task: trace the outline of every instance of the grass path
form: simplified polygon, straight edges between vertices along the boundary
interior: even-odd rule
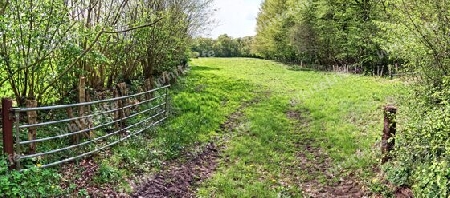
[[[338,195],[343,190],[351,191],[355,187],[361,188],[358,193],[365,192],[370,185],[364,181],[373,176],[372,169],[376,167],[378,149],[377,145],[380,135],[382,115],[381,107],[387,103],[395,103],[395,96],[401,88],[398,82],[382,79],[343,74],[291,71],[284,65],[269,61],[236,58],[228,59],[211,58],[193,60],[193,73],[201,74],[203,78],[216,77],[234,82],[241,82],[247,84],[247,95],[253,98],[259,96],[259,102],[246,108],[242,119],[234,131],[234,136],[222,153],[218,168],[211,178],[202,184],[196,195],[200,197],[267,197],[313,195],[328,193]],[[340,189],[327,192],[328,187],[345,182],[349,189]],[[346,178],[355,178],[363,182],[350,181]],[[226,94],[234,95],[233,91],[225,89]],[[205,87],[212,86],[204,82]],[[313,167],[319,167],[314,171]]]
[[[138,138],[134,141],[114,149],[109,160],[104,160],[102,166],[111,168],[105,170],[116,170],[129,177],[137,177],[131,186],[132,195],[146,197],[157,197],[158,193],[163,197],[176,197],[183,194],[187,196],[206,197],[357,197],[369,195],[371,191],[379,191],[379,186],[372,183],[378,164],[378,144],[382,127],[382,112],[381,107],[387,103],[395,103],[395,96],[400,94],[402,89],[401,83],[384,79],[343,74],[291,70],[285,65],[270,61],[240,58],[208,58],[192,60],[192,70],[175,85],[172,94],[172,116],[164,125],[146,137]],[[97,177],[102,178],[112,171],[102,171]],[[146,175],[154,179],[146,180]]]

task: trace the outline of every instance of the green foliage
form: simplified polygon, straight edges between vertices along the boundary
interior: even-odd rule
[[[416,181],[413,186],[414,191],[417,197],[448,197],[450,194],[450,169],[449,162],[445,160],[441,161],[434,160],[430,163],[424,163],[423,165],[419,165],[412,178]]]
[[[15,98],[19,106],[24,106],[26,99],[36,99],[40,105],[48,105],[58,103],[75,102],[74,98],[68,97],[70,93],[75,91],[80,77],[86,77],[86,86],[96,90],[103,90],[111,88],[117,83],[148,79],[157,76],[162,72],[172,70],[179,65],[187,62],[191,35],[192,36],[209,24],[211,0],[185,0],[175,1],[161,0],[149,1],[105,0],[101,2],[35,0],[33,1],[6,1],[0,11],[0,74],[1,78],[0,82],[1,92]],[[3,88],[12,89],[6,92]]]
[[[289,62],[326,65],[323,67],[329,70],[331,65],[351,65],[364,70],[365,74],[386,74],[396,68],[415,73],[419,78],[414,83],[414,93],[406,95],[401,110],[401,131],[397,136],[397,152],[393,164],[385,167],[389,180],[395,184],[414,186],[416,195],[425,197],[448,196],[446,184],[447,173],[441,170],[449,161],[450,135],[450,85],[449,81],[450,69],[449,53],[450,5],[447,1],[428,1],[424,0],[414,1],[392,0],[382,1],[324,0],[267,0],[262,3],[258,17],[257,34],[254,46],[257,54],[267,58]],[[436,181],[439,175],[440,181]]]
[[[447,197],[449,190],[449,177],[448,166],[450,150],[450,105],[448,105],[450,100],[448,89],[443,89],[425,86],[416,88],[416,92],[405,98],[410,101],[407,104],[408,109],[405,109],[405,116],[402,120],[408,124],[397,137],[397,149],[395,163],[396,165],[395,174],[390,176],[390,180],[394,182],[413,186],[416,194],[421,197],[435,197],[442,194],[440,197]],[[442,86],[449,87],[447,78],[443,78]]]
[[[397,162],[393,163],[389,163],[383,166],[383,170],[386,174],[389,181],[393,184],[397,186],[404,186],[408,185],[411,168],[412,167],[404,166],[406,165],[401,163],[403,162]]]
[[[123,176],[124,174],[116,168],[110,165],[106,162],[102,162],[99,166],[99,168],[95,175],[93,179],[94,182],[98,184],[118,184],[122,182],[123,180]]]
[[[0,197],[48,197],[61,195],[63,191],[59,185],[61,181],[61,176],[54,171],[56,170],[48,169],[42,169],[35,167],[25,170],[21,172],[13,171],[8,171],[6,159],[2,157],[0,160]]]
[[[448,33],[450,26],[448,15],[450,15],[448,2],[442,1],[409,1],[391,0],[385,2],[388,20],[376,22],[377,26],[382,32],[376,41],[384,50],[396,58],[404,60],[408,70],[416,72],[420,78],[415,81],[413,93],[406,95],[400,121],[404,123],[401,131],[397,136],[397,150],[394,162],[389,166],[393,168],[387,171],[390,180],[396,184],[403,184],[412,186],[417,197],[448,197],[450,191],[448,166],[450,150],[450,91],[449,75],[450,67],[448,59],[449,40]]]
[[[201,97],[226,91],[230,96],[240,91],[224,85],[234,81],[238,85],[247,87],[246,93],[257,93],[244,101],[253,101],[246,104],[237,118],[232,116],[236,126],[228,139],[217,172],[199,190],[197,195],[201,197],[250,197],[263,194],[269,197],[302,197],[302,191],[298,187],[310,178],[319,181],[327,177],[324,172],[312,173],[299,165],[305,163],[298,156],[302,153],[311,156],[314,162],[308,162],[313,167],[330,157],[329,170],[336,177],[352,174],[362,177],[364,181],[374,176],[369,170],[377,164],[377,151],[373,147],[379,138],[382,111],[379,107],[388,102],[396,103],[395,96],[402,93],[403,86],[399,82],[367,77],[311,71],[294,71],[286,69],[286,65],[274,62],[255,59],[232,58],[228,59],[210,58],[193,60],[193,74],[200,76],[205,85],[193,90],[203,95],[195,95],[196,92],[185,95],[179,98],[193,98],[192,100],[184,99],[179,104],[188,112],[196,113],[197,106],[204,103]],[[301,146],[310,143],[310,147],[320,149],[320,153],[326,153],[326,156],[316,156],[308,152]],[[377,183],[378,187],[373,186],[378,192],[387,194],[388,190],[381,183]],[[298,112],[298,118],[290,118],[286,115],[291,111]],[[219,79],[229,79],[218,86],[214,83]],[[218,87],[212,92],[206,92],[210,86]]]
[[[380,46],[374,41],[378,32],[374,20],[384,20],[383,9],[383,4],[379,1],[362,1],[342,0],[338,1],[324,0],[267,0],[262,3],[262,7],[258,16],[258,20],[256,42],[254,45],[257,54],[265,58],[273,59],[286,62],[313,64],[320,64],[325,65],[328,70],[331,65],[351,65],[355,67],[364,69],[369,74],[375,73],[380,76],[382,72],[381,66],[387,74],[387,68],[388,56],[384,54],[380,56],[381,50]]]
[[[204,38],[200,37],[195,39],[191,50],[198,53],[198,56],[203,57],[257,57],[254,53],[252,47],[254,39],[253,37],[233,38],[225,34],[220,36],[216,39]]]

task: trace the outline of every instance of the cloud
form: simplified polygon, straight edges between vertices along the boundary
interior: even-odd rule
[[[260,4],[261,4],[261,0],[215,0],[215,6],[218,10],[213,18],[218,22],[218,26],[211,32],[211,37],[216,38],[222,34],[228,34],[229,36],[236,37],[251,36],[256,34],[255,30],[256,26],[256,19]]]

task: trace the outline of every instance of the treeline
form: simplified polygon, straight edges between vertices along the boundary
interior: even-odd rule
[[[216,39],[207,38],[199,37],[194,39],[193,44],[191,49],[193,54],[191,55],[194,57],[213,57],[211,56],[218,57],[257,57],[253,52],[253,46],[254,38],[250,36],[246,37],[238,38],[233,38],[225,34],[220,36]]]
[[[287,62],[300,62],[322,65],[328,69],[334,65],[358,67],[367,74],[384,75],[397,66],[416,73],[420,78],[411,95],[405,99],[406,103],[402,107],[402,131],[396,136],[397,150],[392,162],[384,166],[386,175],[391,182],[399,186],[411,186],[418,197],[450,197],[450,56],[450,2],[446,0],[440,1],[417,0],[413,1],[399,0],[264,0],[257,21],[257,35],[254,42],[255,52],[262,57]]]
[[[383,75],[388,73],[387,65],[402,61],[389,56],[376,40],[377,35],[380,31],[376,24],[377,20],[385,21],[389,17],[384,14],[385,7],[381,1],[361,0],[292,0],[267,0],[263,2],[257,21],[257,32],[255,50],[262,57],[286,62],[322,65],[327,69],[337,66],[349,66],[362,70],[367,74]]]
[[[80,78],[86,76],[86,86],[92,89],[99,90],[108,89],[120,82],[143,81],[147,78],[151,80],[163,72],[170,70],[187,61],[192,37],[209,25],[210,7],[213,0],[154,0],[150,1],[142,0],[56,0],[10,1],[0,1],[0,61],[0,87],[4,90],[8,90],[7,95],[15,97],[19,105],[23,105],[26,99],[36,99],[41,105],[62,102],[68,102],[76,89]]]

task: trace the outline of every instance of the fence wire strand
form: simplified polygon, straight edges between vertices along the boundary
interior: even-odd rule
[[[66,119],[55,121],[44,122],[36,124],[29,124],[21,125],[20,127],[21,129],[33,127],[40,127],[49,125],[53,125],[61,123],[65,123],[67,122],[85,119],[88,119],[97,116],[116,112],[122,110],[122,108],[118,108],[114,109],[106,111],[102,111],[102,112],[84,116],[77,117]],[[161,98],[166,97],[166,94],[159,96],[153,98],[149,100],[143,101],[136,104],[134,104],[123,107],[123,109],[127,109],[147,103],[154,101]]]
[[[93,144],[94,146],[98,142],[106,140],[113,140],[108,138],[118,135],[119,139],[115,141],[90,151],[71,157],[56,161],[51,162],[40,167],[44,168],[58,165],[78,159],[82,158],[117,144],[135,135],[137,135],[161,123],[168,118],[168,89],[170,85],[169,85],[136,94],[114,98],[89,102],[67,105],[63,105],[29,108],[13,108],[12,111],[16,116],[15,126],[16,134],[16,155],[15,159],[18,170],[20,167],[21,160],[40,157],[55,154],[60,152],[67,151],[80,147]],[[98,104],[120,101],[138,97],[147,94],[156,93],[160,90],[166,90],[158,96],[136,103],[105,111],[97,112],[93,114],[53,121],[44,122],[35,124],[26,124],[20,125],[20,121],[19,117],[21,113],[33,111],[40,111],[60,109],[84,106],[90,106]],[[88,126],[88,128],[72,132],[38,139],[25,141],[21,141],[20,136],[23,129],[34,127],[44,127],[50,125],[57,125],[57,124],[90,119],[97,116],[107,115],[118,112],[120,119],[116,119],[110,122],[96,125],[93,127]],[[21,152],[21,146],[26,145],[50,141],[88,132],[112,125],[116,125],[118,130],[99,137],[89,139],[81,143],[47,151],[33,154],[23,155]],[[128,126],[122,126],[122,122],[141,115],[145,115],[149,112],[154,112],[138,122]],[[152,107],[130,115],[124,111],[137,107],[148,103],[152,104]],[[150,103],[158,100],[163,99],[159,104]],[[122,133],[127,136],[122,137]],[[133,128],[138,131],[132,131]],[[117,123],[120,123],[118,128]]]
[[[158,108],[166,104],[164,103],[163,103],[151,108],[129,116],[124,119],[122,118],[123,119],[114,120],[114,121],[103,124],[98,125],[94,127],[85,129],[78,131],[70,133],[67,133],[55,136],[44,138],[28,141],[21,141],[20,144],[23,145],[33,143],[43,142],[55,139],[59,139],[70,136],[85,133],[94,130],[104,127],[112,125],[116,123],[119,123],[129,118],[132,118],[142,114]]]
[[[68,158],[67,159],[55,162],[41,166],[43,168],[54,166],[64,163],[68,162],[85,157],[94,153],[96,153],[107,148],[115,145],[125,140],[126,140],[132,136],[137,135],[149,129],[154,126],[155,126],[164,121],[168,117],[165,117],[161,119],[149,126],[144,129],[138,131],[132,134],[130,134],[126,136],[122,139],[116,141],[102,147],[98,148],[94,150],[74,157]]]
[[[89,106],[102,103],[113,102],[121,100],[123,100],[140,96],[147,94],[153,93],[159,90],[166,89],[170,87],[170,85],[168,85],[161,87],[157,88],[144,92],[139,93],[137,94],[119,97],[109,99],[101,100],[90,102],[79,103],[67,105],[59,105],[43,107],[27,108],[13,108],[12,110],[15,112],[20,112],[18,113],[33,111],[53,110],[58,109],[63,109],[67,108],[85,106]]]

